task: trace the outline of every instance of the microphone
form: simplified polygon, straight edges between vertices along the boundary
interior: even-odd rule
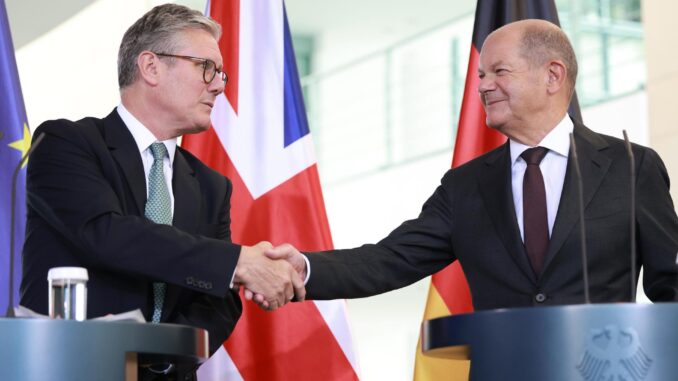
[[[630,252],[631,260],[631,303],[635,302],[636,298],[637,285],[636,284],[636,231],[635,227],[636,211],[636,198],[635,185],[636,179],[634,155],[632,149],[632,147],[628,138],[626,130],[623,130],[623,134],[628,157],[629,158],[630,178],[630,236],[631,254]]]
[[[15,236],[16,192],[18,175],[21,168],[28,158],[29,156],[37,147],[44,138],[44,133],[41,133],[33,142],[27,152],[20,160],[14,170],[11,185],[12,189],[11,196],[10,233],[9,271],[9,292],[8,303],[5,317],[11,318],[15,317],[14,310],[13,292],[14,284],[14,268],[15,246]]]
[[[578,188],[579,213],[580,221],[581,246],[582,266],[584,288],[585,304],[590,304],[587,259],[587,255],[586,234],[584,212],[583,189],[583,185],[580,167],[578,158],[576,145],[573,133],[570,133],[570,141],[572,150],[573,161],[575,168],[575,172]]]

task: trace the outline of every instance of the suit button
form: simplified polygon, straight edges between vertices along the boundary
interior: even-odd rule
[[[534,298],[537,303],[542,303],[547,299],[546,295],[542,293],[538,293]]]

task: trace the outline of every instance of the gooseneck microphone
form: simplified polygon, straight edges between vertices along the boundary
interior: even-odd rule
[[[15,317],[13,296],[14,292],[14,270],[15,248],[15,225],[17,180],[20,169],[26,161],[31,153],[36,149],[44,137],[44,133],[41,133],[33,142],[31,146],[26,153],[20,160],[14,170],[11,185],[12,189],[11,194],[10,234],[9,271],[8,303],[5,316],[10,318]]]
[[[636,293],[637,289],[636,278],[636,231],[635,227],[636,213],[636,194],[635,185],[636,181],[635,164],[634,156],[630,142],[628,138],[626,130],[623,130],[623,134],[628,157],[629,159],[630,183],[630,243],[631,247],[630,251],[631,263],[631,301],[632,303],[636,301]]]
[[[573,161],[575,168],[575,172],[578,188],[579,213],[580,223],[581,245],[582,266],[585,302],[585,304],[590,304],[588,271],[587,246],[584,212],[583,189],[583,185],[576,145],[573,133],[570,133],[571,153],[572,151]]]

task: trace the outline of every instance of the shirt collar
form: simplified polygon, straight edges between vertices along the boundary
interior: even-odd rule
[[[142,153],[150,147],[150,145],[158,141],[150,131],[120,103],[117,108],[118,113],[132,135],[138,148],[140,153]],[[174,138],[163,141],[167,149],[170,163],[170,168],[172,168],[177,144],[177,138]]]
[[[544,147],[557,154],[566,158],[569,156],[570,141],[569,134],[573,132],[574,125],[567,113],[556,127],[549,132],[537,146]],[[520,143],[513,140],[509,140],[510,144],[511,162],[513,165],[524,151],[532,147]]]

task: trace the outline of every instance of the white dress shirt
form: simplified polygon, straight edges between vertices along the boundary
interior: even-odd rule
[[[170,196],[172,215],[174,215],[174,206],[175,202],[174,198],[172,185],[173,173],[173,162],[177,145],[177,138],[162,141],[158,141],[152,133],[121,104],[117,108],[117,112],[131,133],[138,147],[142,159],[146,182],[147,198],[148,196],[148,178],[154,159],[150,147],[153,143],[158,142],[165,144],[169,156],[163,159],[163,172]],[[234,282],[235,272],[234,270],[229,284],[229,288],[234,288]]]
[[[549,151],[539,165],[544,179],[546,196],[549,236],[551,236],[563,188],[570,146],[569,134],[573,131],[573,123],[567,114],[560,122],[537,146],[546,147]],[[520,155],[526,150],[532,147],[510,140],[510,149],[512,168],[512,190],[517,220],[523,240],[524,242],[523,203],[523,179],[527,165]]]
[[[138,147],[142,160],[145,175],[147,196],[148,198],[148,178],[154,159],[150,147],[154,142],[159,142],[151,132],[120,103],[116,110],[132,135]],[[177,138],[161,141],[167,148],[168,155],[163,162],[163,172],[169,193],[171,202],[172,216],[174,209],[174,198],[172,184],[173,172],[172,167],[177,144]]]

